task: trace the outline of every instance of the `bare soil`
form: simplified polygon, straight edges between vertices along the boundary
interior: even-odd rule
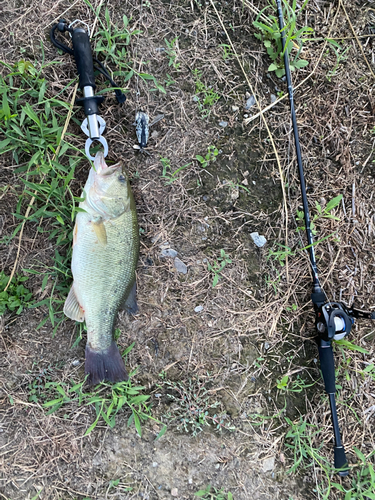
[[[160,440],[154,441],[161,427],[155,421],[144,424],[142,438],[127,424],[128,414],[121,415],[112,430],[101,420],[89,437],[83,434],[96,417],[94,407],[67,406],[48,416],[40,402],[29,402],[30,386],[38,377],[43,381],[81,381],[84,376],[84,338],[74,347],[78,327],[67,319],[53,336],[51,323],[35,329],[48,312],[45,308],[27,309],[19,316],[7,314],[1,319],[0,406],[0,497],[13,500],[31,499],[40,491],[39,499],[194,499],[194,493],[208,484],[231,492],[236,500],[292,500],[323,498],[315,487],[323,480],[317,464],[297,474],[286,475],[294,460],[285,444],[288,425],[285,416],[298,423],[300,416],[316,428],[311,442],[330,463],[333,459],[329,407],[318,369],[310,291],[309,265],[295,217],[301,203],[288,101],[284,98],[265,114],[280,157],[286,183],[288,214],[284,209],[279,171],[264,123],[258,118],[246,125],[243,119],[260,111],[255,107],[244,109],[250,90],[234,52],[225,59],[223,45],[230,43],[210,2],[107,1],[112,23],[120,26],[123,14],[131,18],[130,27],[142,31],[132,38],[127,52],[140,71],[154,75],[165,86],[166,94],[152,90],[153,84],[134,77],[127,84],[127,101],[119,107],[111,95],[101,107],[112,161],[123,159],[131,178],[141,229],[141,253],[137,273],[139,313],[134,318],[119,312],[120,347],[136,343],[128,358],[128,370],[139,368],[134,378],[152,397],[153,415],[164,422],[172,404],[164,381],[200,380],[209,390],[211,403],[218,402],[235,430],[218,432],[211,426],[195,437],[171,426]],[[374,306],[375,251],[373,78],[340,2],[310,1],[302,21],[315,30],[316,41],[307,43],[303,53],[310,65],[293,74],[297,115],[311,209],[343,193],[343,203],[334,211],[340,221],[320,218],[316,223],[320,243],[315,251],[327,295],[365,309]],[[48,39],[49,27],[62,16],[94,24],[93,11],[82,1],[4,1],[0,59],[12,64],[22,59],[41,62],[43,46],[45,62],[60,61],[59,65],[45,68],[49,94],[61,89],[75,77],[75,65],[69,55],[59,55]],[[375,380],[360,373],[375,360],[373,324],[363,321],[355,325],[350,340],[370,354],[335,349],[339,388],[338,405],[344,440],[351,462],[355,463],[354,445],[367,455],[375,448]],[[284,81],[267,72],[270,61],[261,42],[254,37],[254,12],[240,0],[215,4],[262,108],[271,104],[271,95],[287,91]],[[10,186],[0,198],[1,216],[0,267],[9,275],[17,255],[18,237],[8,240],[19,221],[13,215],[22,187],[14,171],[17,166],[9,154],[0,158],[0,186]],[[16,272],[41,264],[50,265],[56,246],[37,231],[36,223],[26,223]],[[372,2],[345,3],[356,35],[372,35],[375,23]],[[147,155],[132,149],[136,141],[133,123],[136,110],[144,110],[153,118],[162,112],[164,118],[151,128]],[[198,106],[193,69],[201,71],[201,81],[221,97],[204,118]],[[299,393],[277,391],[277,380],[287,373],[293,381],[300,373],[309,386]],[[77,107],[68,129],[71,142],[82,149],[85,138],[77,125],[85,118]],[[222,248],[230,259],[215,287],[207,264],[218,260]],[[337,60],[323,38],[337,38],[349,52],[331,76]],[[42,275],[33,275],[27,283],[37,301],[51,293],[52,283],[42,292]],[[88,172],[88,164],[83,158],[71,185],[78,197]],[[169,159],[173,171],[189,163],[169,185],[163,177],[160,157]],[[178,37],[176,55],[179,68],[170,67],[165,42]],[[220,150],[217,158],[204,169],[194,157],[206,155],[210,145]],[[172,258],[160,255],[164,248],[176,250],[188,273],[177,272]],[[289,246],[294,253],[284,263],[269,255],[281,249],[279,244]],[[372,37],[359,39],[369,64],[373,67]],[[250,234],[257,231],[268,239],[265,247],[257,249]],[[72,85],[60,97],[68,103],[72,99]],[[350,479],[333,478],[348,487]],[[175,83],[166,86],[167,73]],[[266,3],[253,3],[260,10]]]

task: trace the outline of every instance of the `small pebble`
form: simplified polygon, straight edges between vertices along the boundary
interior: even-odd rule
[[[158,47],[160,48],[155,48],[155,51],[158,52],[164,52],[166,49],[163,47]]]
[[[200,306],[195,307],[194,311],[197,312],[201,312],[203,310],[203,306],[202,305],[198,305]]]
[[[277,102],[276,101],[277,99],[276,95],[272,94],[270,95],[271,103]]]
[[[201,264],[201,260],[198,260],[197,259],[196,264],[200,265],[198,264]]]
[[[207,201],[209,198],[209,196],[207,195],[203,195],[202,197],[203,201]]]
[[[239,110],[239,107],[237,106],[232,106],[232,111],[235,112]]]
[[[189,484],[192,484],[193,482],[192,478],[189,478],[188,481]]]
[[[156,468],[158,465],[158,463],[157,462],[153,462],[152,465],[152,467]]]
[[[220,464],[216,464],[215,467],[217,469],[221,468],[220,467]]]
[[[224,128],[228,126],[228,122],[226,121],[220,121],[219,123],[219,127],[220,126]]]
[[[274,469],[275,465],[275,457],[273,456],[274,457],[270,457],[263,461],[263,472],[266,472],[271,471]]]
[[[75,360],[72,362],[72,366],[77,366],[81,363],[80,362],[79,360]]]
[[[250,235],[254,242],[256,246],[261,247],[263,247],[267,242],[266,238],[263,236],[258,234],[258,232],[254,232],[250,234]]]
[[[169,248],[167,249],[163,249],[161,252],[160,256],[163,257],[168,257],[175,258],[177,256],[178,252],[176,250]]]
[[[177,256],[174,260],[174,266],[177,271],[183,274],[187,274],[187,268],[186,264],[184,264]]]
[[[254,105],[256,101],[255,100],[255,96],[253,95],[251,95],[247,100],[246,102],[245,109],[248,110]]]
[[[265,342],[264,345],[264,349],[267,350],[269,349],[270,345],[268,342]]]
[[[194,102],[198,102],[199,101],[199,97],[198,96],[194,96],[193,99]]]
[[[173,488],[171,491],[171,495],[174,497],[178,497],[178,490],[177,488]]]
[[[207,258],[203,258],[202,262],[205,263],[207,263]]]

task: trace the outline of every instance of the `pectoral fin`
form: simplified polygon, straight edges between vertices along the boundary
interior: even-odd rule
[[[98,221],[92,221],[93,228],[98,240],[101,245],[106,246],[107,244],[107,235],[103,220],[99,219]]]
[[[73,320],[80,322],[84,322],[84,312],[79,304],[74,291],[74,283],[71,288],[67,298],[64,305],[63,311],[66,316]]]

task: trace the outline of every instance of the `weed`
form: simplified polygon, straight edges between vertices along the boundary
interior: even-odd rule
[[[129,379],[125,382],[121,382],[111,385],[104,383],[99,384],[93,392],[83,392],[84,381],[77,384],[72,380],[68,383],[60,382],[46,381],[39,394],[39,400],[41,397],[44,401],[42,405],[47,410],[47,415],[55,412],[65,405],[74,403],[80,406],[92,406],[95,410],[96,417],[94,421],[85,432],[85,436],[91,433],[95,428],[101,417],[111,429],[116,425],[116,418],[124,408],[131,411],[127,424],[129,426],[134,423],[136,429],[140,437],[142,435],[141,422],[151,419],[158,422],[151,414],[150,405],[147,403],[150,396],[141,393],[146,388],[142,386],[134,386],[131,379],[135,375],[137,370],[133,370],[129,375]],[[166,431],[165,424],[156,439],[160,438]],[[133,348],[134,343],[125,350],[124,356]]]
[[[220,256],[217,260],[212,263],[214,264],[207,263],[207,268],[213,275],[213,280],[212,287],[214,288],[218,283],[221,278],[221,273],[227,264],[232,263],[232,261],[226,253],[224,249],[220,249]]]
[[[167,78],[165,79],[165,83],[167,87],[168,87],[175,84],[177,82],[171,77],[172,76],[167,73],[166,76]]]
[[[220,99],[220,95],[216,93],[213,89],[209,87],[207,88],[201,79],[203,73],[196,68],[193,72],[193,77],[195,82],[196,92],[196,97],[195,98],[203,118],[207,118],[211,111],[211,107]]]
[[[177,62],[177,57],[176,48],[178,48],[178,37],[173,38],[169,43],[167,39],[164,39],[165,42],[167,46],[166,53],[169,57],[169,61],[168,66],[172,67],[176,70],[178,70],[181,64]]]
[[[255,34],[255,37],[262,41],[272,62],[268,69],[269,72],[274,71],[277,77],[281,77],[285,75],[285,71],[283,57],[284,53],[282,49],[281,33],[279,27],[278,19],[273,15],[264,16],[264,12],[270,9],[274,10],[274,5],[269,5],[261,10],[253,24],[260,32]],[[290,55],[293,49],[298,50],[290,62],[290,68],[293,72],[296,69],[302,68],[308,65],[308,61],[300,58],[306,36],[308,36],[313,33],[313,29],[306,26],[298,30],[296,29],[297,17],[296,8],[297,4],[294,0],[291,7],[284,1],[284,15],[285,25],[284,29],[286,36],[286,49]],[[300,14],[309,0],[306,0],[299,11]],[[267,21],[261,23],[260,19],[266,17]]]
[[[173,172],[172,171],[171,163],[169,159],[161,156],[160,160],[162,164],[163,168],[161,178],[165,180],[165,185],[169,185],[173,183],[177,178],[177,174],[190,165],[192,163],[188,163],[178,168]]]
[[[224,60],[225,61],[230,60],[233,56],[232,50],[230,45],[226,44],[220,44],[219,46],[223,49],[223,53],[222,56]]]
[[[0,132],[5,138],[0,145],[0,154],[10,152],[19,166],[16,170],[24,187],[19,199],[14,216],[20,221],[9,240],[15,237],[24,222],[23,207],[30,199],[34,201],[27,220],[36,223],[38,232],[48,239],[53,240],[56,246],[51,266],[37,265],[27,272],[42,276],[42,292],[49,283],[51,290],[49,298],[31,306],[35,307],[46,305],[50,311],[39,326],[50,319],[54,329],[63,321],[62,302],[57,296],[58,292],[65,296],[69,290],[71,239],[71,223],[78,209],[77,205],[81,199],[74,197],[69,186],[80,158],[69,144],[61,140],[64,119],[60,112],[69,106],[55,97],[47,97],[47,83],[43,77],[44,66],[37,67],[27,61],[21,61],[12,67],[2,63],[11,72],[0,79],[0,92],[3,96],[3,103],[7,102],[0,120]],[[68,164],[64,165],[58,160],[65,153],[68,157]],[[53,159],[59,145],[61,146],[58,157]],[[40,224],[44,218],[47,224]]]
[[[131,37],[142,33],[139,29],[131,30],[129,26],[130,20],[125,14],[122,19],[124,25],[120,28],[112,23],[108,9],[105,8],[104,22],[98,17],[101,28],[94,34],[96,44],[94,49],[96,53],[100,53],[110,65],[115,65],[119,70],[115,74],[123,76],[123,82],[126,83],[134,76],[138,76],[145,81],[151,81],[155,84],[155,89],[148,89],[151,91],[158,90],[165,94],[166,92],[164,88],[153,75],[142,72],[138,72],[134,69],[134,65],[131,58],[127,52],[127,48],[131,41]],[[105,92],[113,91],[113,89],[106,89],[103,91],[99,91],[98,94]],[[94,12],[95,16],[98,13]]]
[[[310,424],[302,417],[296,422],[292,422],[289,418],[285,417],[286,422],[289,426],[289,429],[285,437],[285,446],[291,451],[293,456],[292,460],[293,466],[288,470],[288,474],[295,473],[300,468],[304,469],[311,466],[314,461],[318,463],[321,468],[330,470],[330,465],[325,458],[320,455],[320,450],[323,446],[323,442],[317,449],[313,447],[313,437],[317,435],[319,432],[314,425]]]
[[[279,262],[280,265],[283,266],[285,265],[286,258],[290,256],[294,256],[295,254],[291,249],[290,247],[277,243],[277,246],[281,249],[279,250],[274,250],[270,249],[269,252],[267,259],[268,260],[271,258]]]
[[[287,309],[285,310],[289,312],[291,311],[295,312],[298,308],[297,304],[293,303],[291,307],[288,306],[284,309]]]
[[[102,55],[106,60],[116,65],[125,75],[124,82],[128,81],[131,77],[133,73],[130,64],[130,59],[127,52],[127,48],[131,41],[131,37],[141,33],[141,30],[131,30],[129,27],[129,19],[125,14],[122,19],[124,25],[120,28],[112,23],[108,8],[105,9],[104,21],[99,20],[101,27],[94,36],[95,42],[95,52]]]
[[[277,380],[277,389],[284,390],[282,391],[288,392],[299,393],[306,389],[306,388],[311,387],[317,383],[317,381],[310,384],[307,384],[299,374],[292,382],[287,374],[281,378],[281,380]]]
[[[195,493],[193,495],[206,500],[233,500],[233,496],[231,492],[225,493],[224,494],[224,489],[217,490],[216,488],[211,486],[212,485],[208,485],[206,488]]]
[[[315,222],[316,222],[320,219],[332,219],[340,222],[340,218],[335,216],[331,214],[332,210],[339,205],[343,197],[344,196],[340,194],[327,203],[326,207],[323,209],[320,204],[316,202],[316,207],[317,213],[313,215],[313,217],[310,223],[310,227],[313,234],[316,235],[317,233]],[[300,223],[304,223],[304,211],[297,211],[296,221]],[[306,230],[305,226],[303,225],[297,228],[297,231],[302,231]]]
[[[228,415],[224,412],[216,413],[216,409],[221,405],[218,401],[212,403],[207,389],[202,381],[194,379],[189,379],[188,383],[180,382],[171,382],[167,380],[163,380],[163,385],[175,393],[167,395],[172,401],[171,409],[164,417],[169,423],[176,426],[177,430],[183,430],[186,432],[191,432],[194,437],[202,431],[204,426],[215,426],[216,431],[221,431],[222,429],[233,430],[234,428],[228,420]],[[164,387],[159,385],[159,388]]]
[[[331,48],[335,54],[336,58],[336,62],[334,68],[328,72],[326,76],[329,82],[333,79],[332,78],[336,75],[340,63],[346,61],[348,57],[347,53],[350,49],[350,45],[344,49],[337,41],[328,39],[329,44],[329,48],[326,53],[327,56]]]
[[[0,317],[7,311],[11,312],[15,311],[18,316],[21,313],[24,307],[29,307],[33,304],[31,299],[32,294],[22,283],[28,280],[28,277],[21,276],[13,277],[6,291],[5,290],[10,278],[2,271],[0,273]]]
[[[208,147],[208,151],[204,157],[200,155],[196,155],[195,159],[199,162],[202,168],[206,168],[209,164],[211,162],[215,161],[219,153],[219,150],[214,146],[212,145]]]
[[[353,446],[353,448],[359,460],[359,462],[354,470],[353,467],[351,474],[351,479],[350,488],[346,488],[343,484],[333,483],[330,485],[346,495],[342,500],[360,500],[375,499],[375,474],[373,462],[375,455],[375,451],[373,451],[366,457],[360,450]]]

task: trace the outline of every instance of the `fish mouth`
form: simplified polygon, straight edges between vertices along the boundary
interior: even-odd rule
[[[106,164],[103,152],[99,151],[96,155],[96,156],[94,160],[94,168],[95,172],[97,175],[106,176],[112,175],[114,173],[120,168],[122,168],[122,164],[123,163],[119,162],[113,165],[108,165]]]
[[[109,166],[107,165],[101,169],[98,173],[98,175],[105,176],[109,176],[115,173],[117,170],[122,169],[122,164],[123,163],[119,162],[114,165]]]

